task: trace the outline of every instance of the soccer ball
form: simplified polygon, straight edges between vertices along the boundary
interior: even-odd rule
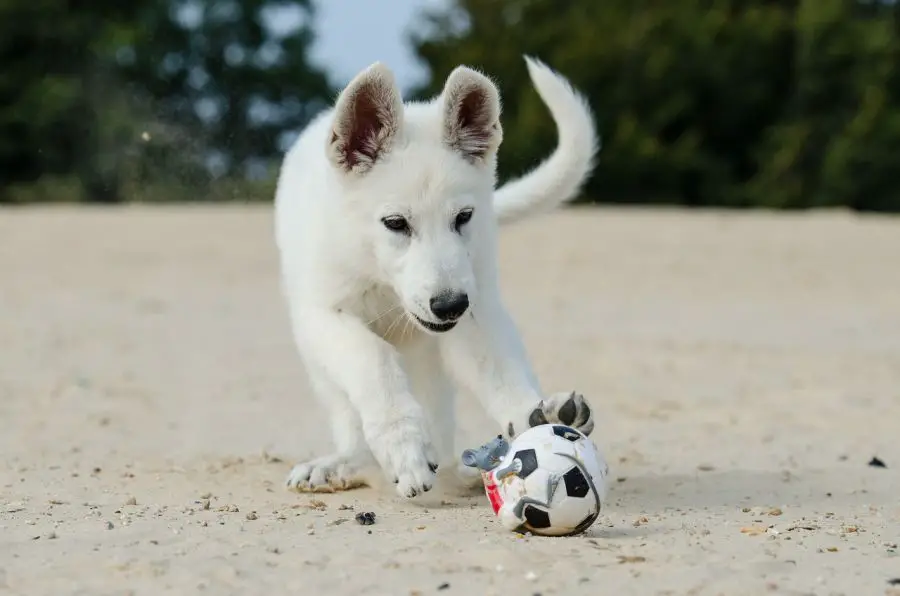
[[[569,536],[582,533],[592,525],[599,515],[606,495],[606,481],[608,466],[600,450],[586,435],[571,427],[560,424],[543,424],[525,431],[512,442],[506,455],[494,469],[484,473],[486,491],[502,524],[510,530],[544,536]]]

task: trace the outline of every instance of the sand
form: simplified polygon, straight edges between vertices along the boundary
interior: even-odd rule
[[[518,536],[500,529],[482,496],[433,491],[420,501],[403,501],[381,487],[317,496],[289,493],[281,485],[293,462],[331,447],[295,354],[278,285],[269,206],[93,209],[51,208],[0,211],[0,594],[499,594],[772,594],[859,595],[900,593],[888,581],[900,575],[900,220],[843,213],[786,214],[619,210],[567,210],[506,229],[502,242],[503,289],[547,390],[580,389],[597,409],[595,439],[610,460],[612,479],[608,502],[597,524],[582,537],[557,539]],[[467,402],[461,409],[474,444],[494,432]],[[352,518],[361,511],[376,512],[376,524],[361,526]],[[869,466],[875,455],[888,467]]]

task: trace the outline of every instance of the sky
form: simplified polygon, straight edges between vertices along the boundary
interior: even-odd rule
[[[315,0],[317,41],[311,58],[328,69],[335,84],[343,85],[358,72],[375,61],[382,61],[392,69],[402,90],[408,89],[428,73],[417,62],[403,35],[421,8],[446,5],[443,0]]]

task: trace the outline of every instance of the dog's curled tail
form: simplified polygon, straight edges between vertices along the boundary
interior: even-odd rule
[[[536,213],[548,211],[575,197],[592,171],[599,144],[590,107],[583,96],[573,89],[566,79],[538,60],[525,56],[530,77],[538,93],[550,111],[556,123],[558,138],[557,148],[545,161],[523,176],[508,182],[494,192],[494,206],[500,224],[506,224]]]

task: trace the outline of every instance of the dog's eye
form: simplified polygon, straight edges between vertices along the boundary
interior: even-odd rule
[[[468,223],[471,219],[473,214],[473,209],[468,208],[459,212],[455,218],[454,227],[458,233],[464,225]]]
[[[408,221],[404,217],[397,215],[385,217],[381,220],[384,226],[390,231],[409,235],[411,231]]]

